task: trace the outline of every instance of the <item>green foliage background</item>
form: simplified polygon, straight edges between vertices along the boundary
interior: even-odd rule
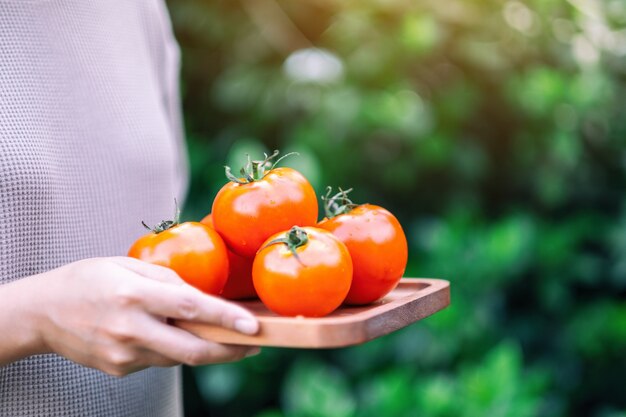
[[[452,307],[406,329],[356,348],[322,351],[265,349],[261,355],[238,363],[186,370],[187,416],[336,417],[626,416],[626,198],[626,3],[622,0],[445,0],[318,0],[300,1],[250,0],[169,0],[170,11],[183,56],[182,82],[192,181],[184,217],[197,220],[210,211],[213,196],[224,183],[223,162],[239,167],[246,152],[256,155],[277,148],[302,154],[287,163],[304,172],[320,193],[326,185],[353,187],[355,200],[380,204],[398,215],[411,245],[407,276],[441,277],[452,281]]]

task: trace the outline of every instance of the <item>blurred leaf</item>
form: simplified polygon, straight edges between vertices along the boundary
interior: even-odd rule
[[[220,403],[228,401],[234,398],[241,386],[242,382],[242,369],[233,364],[225,364],[221,365],[215,365],[208,367],[204,367],[200,369],[195,373],[198,386],[204,397],[213,401]]]
[[[401,39],[409,51],[419,55],[427,53],[439,42],[442,35],[441,30],[437,22],[432,16],[427,15],[408,14],[404,18],[401,28]]]
[[[414,415],[416,410],[415,405],[415,399],[411,392],[412,382],[412,378],[406,370],[397,370],[381,375],[375,375],[371,380],[366,381],[360,392],[361,401],[358,415],[364,417],[377,417],[383,415],[390,417],[408,417]]]
[[[354,416],[356,404],[346,380],[340,371],[319,362],[305,361],[299,361],[292,368],[284,383],[283,394],[284,408],[288,417],[345,417]]]
[[[451,417],[460,415],[463,407],[458,396],[458,387],[456,381],[449,377],[443,376],[436,376],[428,379],[419,380],[415,386],[417,399],[419,404],[417,410],[423,410],[423,416],[442,417]]]
[[[466,370],[461,376],[461,396],[464,400],[462,414],[469,417],[487,415],[492,416],[531,417],[536,416],[541,404],[541,391],[543,387],[543,379],[539,374],[523,375],[521,359],[521,353],[515,344],[503,343],[492,350],[484,360],[482,366]]]
[[[603,301],[579,310],[573,319],[568,330],[568,335],[573,344],[584,355],[595,357],[600,357],[604,356],[609,357],[620,354],[626,347],[626,302],[612,303],[608,300]]]
[[[269,411],[265,411],[260,413],[255,416],[257,417],[285,417],[285,416],[281,411],[277,410],[271,410]]]

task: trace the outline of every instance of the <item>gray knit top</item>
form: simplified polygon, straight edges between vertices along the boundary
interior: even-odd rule
[[[181,131],[177,85],[179,56],[163,0],[0,0],[0,285],[88,257],[124,255],[133,241],[143,233],[140,220],[153,224],[174,214],[174,197],[182,201],[187,173]],[[31,357],[0,368],[0,416],[99,416],[177,416],[182,414],[179,369],[148,369],[123,378],[111,377],[99,371],[80,366],[54,354]]]

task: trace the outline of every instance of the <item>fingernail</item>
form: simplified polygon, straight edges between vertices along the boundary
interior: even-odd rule
[[[258,329],[258,323],[254,320],[243,318],[235,320],[234,325],[235,330],[242,333],[252,335],[257,333]]]
[[[256,355],[260,353],[261,351],[262,350],[258,347],[253,347],[255,348],[252,348],[246,353],[246,357],[248,357]]]

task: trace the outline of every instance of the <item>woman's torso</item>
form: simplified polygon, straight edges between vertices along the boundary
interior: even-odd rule
[[[130,244],[143,233],[140,220],[153,224],[174,214],[174,198],[183,199],[186,181],[186,169],[177,96],[178,52],[162,0],[0,0],[0,284],[50,270],[64,264],[88,257],[123,255]],[[178,371],[174,369],[151,369],[120,379],[72,363],[55,355],[40,355],[0,368],[0,416],[172,416],[181,414]]]

